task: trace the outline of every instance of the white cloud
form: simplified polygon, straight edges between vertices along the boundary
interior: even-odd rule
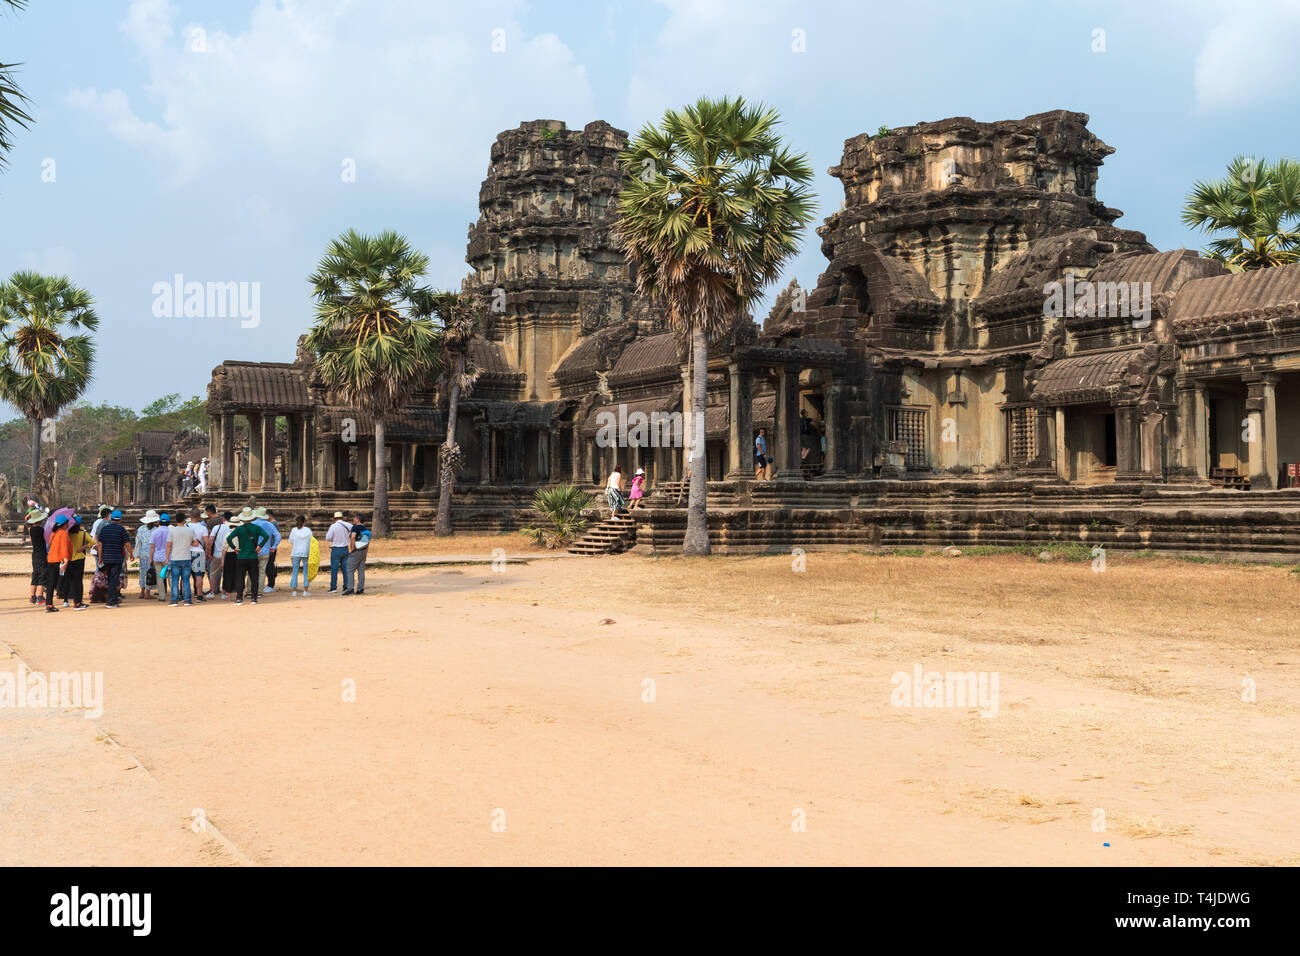
[[[401,189],[451,196],[477,187],[487,164],[482,145],[523,120],[548,116],[580,125],[597,118],[589,79],[568,48],[556,35],[525,36],[516,19],[517,2],[479,3],[470,8],[403,0],[363,4],[342,0],[260,0],[244,31],[231,33],[197,22],[180,25],[167,0],[134,0],[120,29],[148,72],[143,97],[120,90],[74,89],[68,102],[98,118],[115,137],[156,158],[171,184],[188,184],[212,172],[237,168],[244,178],[275,172],[337,178],[343,159],[354,159],[358,184],[381,182]],[[493,29],[504,30],[505,52],[492,53]]]
[[[1294,94],[1294,65],[1296,52],[1300,47],[1300,0],[1249,1],[1231,5],[1225,9],[1222,20],[1210,29],[1196,58],[1195,83],[1198,107],[1215,110],[1245,107],[1292,98]]]

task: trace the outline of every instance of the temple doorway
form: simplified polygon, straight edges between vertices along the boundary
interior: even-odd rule
[[[1067,410],[1065,416],[1066,479],[1085,483],[1104,483],[1113,481],[1117,464],[1117,447],[1116,414],[1112,408],[1100,406],[1086,406]]]
[[[1247,388],[1242,382],[1215,383],[1207,388],[1206,397],[1209,478],[1213,483],[1227,487],[1243,487],[1249,476],[1249,448],[1245,439]]]

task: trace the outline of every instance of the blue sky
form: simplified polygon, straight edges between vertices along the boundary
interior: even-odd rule
[[[346,228],[399,230],[432,256],[431,281],[455,288],[465,273],[465,239],[495,134],[529,119],[555,118],[577,127],[599,118],[629,131],[700,95],[741,94],[777,107],[790,143],[812,157],[822,217],[839,207],[843,192],[825,170],[839,161],[844,140],[861,132],[958,115],[993,121],[1061,107],[1089,113],[1093,131],[1117,150],[1101,169],[1098,196],[1126,213],[1117,225],[1142,231],[1160,249],[1205,244],[1178,222],[1182,200],[1194,180],[1219,175],[1232,154],[1297,156],[1295,51],[1300,48],[1300,0],[1213,2],[783,2],[716,0],[433,3],[419,0],[61,0],[33,0],[21,15],[0,15],[0,62],[22,61],[19,80],[34,101],[35,127],[21,132],[0,182],[0,276],[23,267],[68,274],[95,295],[101,320],[99,369],[87,398],[137,408],[165,393],[204,394],[211,369],[225,359],[288,360],[312,313],[306,279],[328,240]],[[237,318],[172,318],[153,315],[154,285],[181,273],[187,281],[260,283],[260,325],[245,329]],[[810,287],[825,264],[813,233],[777,287],[793,278]],[[351,159],[356,181],[340,175]]]

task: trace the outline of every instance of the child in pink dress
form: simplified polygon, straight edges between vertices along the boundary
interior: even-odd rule
[[[630,508],[634,509],[638,507],[644,494],[645,476],[643,469],[638,468],[635,473],[630,489]]]

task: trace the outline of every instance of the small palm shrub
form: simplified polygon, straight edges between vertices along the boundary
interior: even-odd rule
[[[565,484],[538,490],[534,496],[533,508],[541,518],[535,526],[521,528],[519,532],[538,545],[551,549],[565,547],[584,533],[588,522],[581,513],[593,504],[594,499],[592,495],[572,485]]]

